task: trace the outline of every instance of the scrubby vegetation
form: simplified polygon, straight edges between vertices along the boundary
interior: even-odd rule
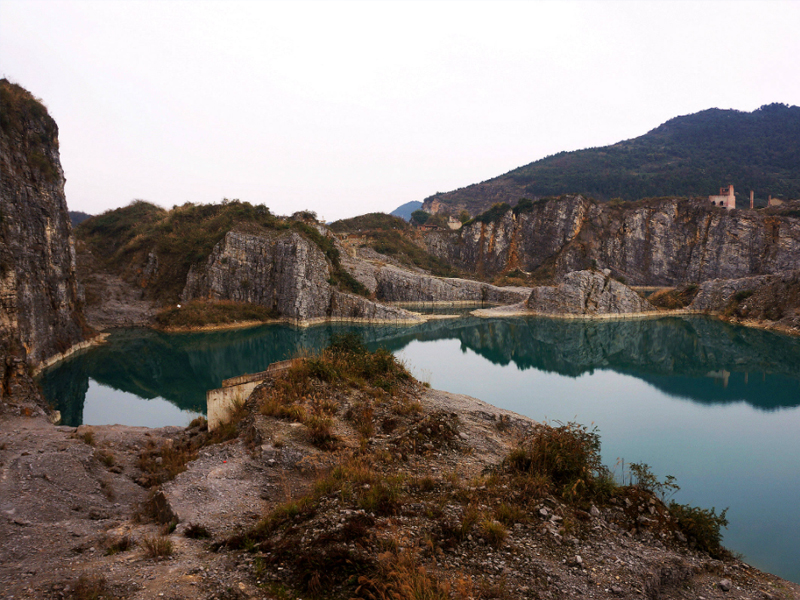
[[[165,328],[192,328],[213,325],[221,325],[257,321],[265,322],[280,317],[275,311],[260,305],[227,301],[208,302],[204,301],[194,301],[187,303],[183,303],[180,308],[174,306],[163,310],[157,314],[155,320],[158,326]]]
[[[396,231],[379,231],[370,233],[368,245],[376,251],[391,257],[407,265],[427,270],[436,276],[447,277],[457,277],[462,274],[446,262],[432,255],[410,240],[404,235]]]
[[[369,213],[364,215],[359,216],[348,219],[340,220],[330,224],[330,229],[335,232],[341,233],[382,230],[388,231],[392,230],[403,231],[409,231],[411,227],[408,222],[401,218],[383,213]]]
[[[462,274],[446,262],[430,254],[419,245],[413,241],[413,227],[401,218],[380,213],[372,213],[350,219],[335,222],[329,227],[337,233],[356,233],[363,236],[365,245],[380,253],[391,257],[403,264],[420,268],[428,271],[437,276],[448,277],[456,277]],[[431,219],[445,228],[447,223],[441,215],[430,215],[423,211],[416,211],[418,219],[415,223],[429,222]]]
[[[239,405],[229,421],[212,432],[208,430],[207,422],[204,417],[198,417],[191,422],[184,435],[179,438],[160,445],[151,442],[140,452],[137,465],[143,474],[137,481],[145,487],[154,488],[163,483],[171,480],[184,471],[188,463],[197,458],[200,448],[212,444],[222,443],[236,438],[239,433],[239,424],[246,413],[244,405]]]
[[[579,193],[603,200],[618,199],[628,201],[646,197],[669,196],[707,196],[727,182],[734,182],[739,193],[746,194],[748,190],[769,190],[774,197],[800,198],[798,170],[800,163],[800,107],[772,103],[749,113],[732,110],[709,109],[695,114],[674,118],[642,136],[606,147],[559,153],[513,170],[489,181],[432,197],[442,203],[465,205],[474,214],[484,211],[501,197],[513,194],[517,197],[541,198],[568,193]]]
[[[689,306],[696,296],[699,289],[699,285],[691,283],[679,286],[675,288],[666,288],[655,292],[646,299],[655,307],[670,310],[680,309]]]
[[[254,393],[260,412],[265,415],[299,422],[306,425],[310,442],[322,448],[334,448],[337,440],[333,432],[333,418],[340,405],[335,401],[336,393],[346,393],[356,389],[365,391],[371,398],[382,398],[388,402],[390,393],[398,392],[412,381],[411,376],[392,354],[384,350],[368,351],[358,336],[351,334],[335,335],[330,345],[319,354],[298,361],[289,369],[276,377]],[[370,418],[373,413],[365,406],[356,406],[349,412],[349,418],[366,433],[374,429]],[[409,401],[399,393],[396,402],[405,407]]]
[[[58,147],[58,127],[42,102],[22,87],[3,78],[0,82],[0,129],[5,137],[14,138],[15,150],[25,153],[28,164],[41,174],[45,181],[56,182],[59,177],[59,172],[54,163],[48,156],[48,150]]]
[[[184,286],[190,266],[204,262],[213,249],[233,227],[239,224],[258,231],[295,230],[318,246],[330,262],[332,269],[331,283],[346,291],[366,295],[366,289],[341,267],[338,251],[332,241],[302,219],[282,219],[272,215],[266,206],[226,199],[221,204],[209,205],[185,204],[168,211],[144,201],[136,201],[124,208],[112,210],[84,221],[76,229],[76,237],[88,245],[92,251],[109,269],[122,275],[125,279],[146,290],[162,303],[176,303]],[[157,259],[157,268],[151,262]]]
[[[630,482],[618,482],[600,460],[600,437],[596,430],[575,423],[524,425],[507,417],[496,421],[497,430],[523,438],[501,463],[467,479],[455,472],[431,473],[427,462],[410,457],[468,456],[472,447],[459,436],[459,419],[446,413],[405,410],[397,397],[413,392],[409,375],[389,354],[367,351],[357,337],[338,337],[323,354],[305,359],[255,394],[263,414],[306,424],[310,442],[329,452],[334,461],[320,470],[310,493],[277,506],[250,530],[217,542],[214,548],[235,548],[256,554],[257,571],[276,573],[281,585],[313,597],[350,598],[495,598],[500,584],[483,581],[479,572],[440,569],[438,559],[444,556],[464,556],[480,545],[501,551],[508,548],[511,531],[538,531],[549,538],[592,536],[592,517],[604,513],[613,526],[678,545],[687,543],[714,556],[726,556],[720,542],[726,514],[663,501],[677,486],[671,477],[659,482],[645,465],[630,465]],[[361,445],[347,448],[314,436],[315,422],[326,419],[333,428],[342,417],[361,435]],[[413,538],[408,538],[398,524],[413,522]],[[544,580],[531,583],[547,586]]]
[[[71,600],[118,600],[122,596],[115,594],[104,577],[95,575],[81,574],[74,583],[67,597]]]
[[[510,204],[506,203],[496,203],[487,210],[477,215],[465,223],[466,227],[474,223],[478,222],[486,224],[491,224],[499,222],[505,214],[512,210]]]
[[[173,545],[170,539],[165,536],[148,536],[143,538],[141,545],[147,558],[154,559],[159,559],[166,558],[172,555],[173,551]]]

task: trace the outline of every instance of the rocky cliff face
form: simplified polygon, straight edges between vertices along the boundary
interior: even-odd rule
[[[518,269],[546,278],[559,277],[568,272],[594,266],[611,269],[612,274],[634,285],[670,285],[682,282],[699,282],[715,278],[730,278],[771,273],[792,268],[800,263],[800,219],[747,210],[728,211],[708,206],[708,202],[673,199],[643,201],[617,206],[593,201],[580,196],[569,196],[534,203],[521,210],[509,210],[496,219],[483,222],[476,220],[457,233],[433,232],[425,237],[429,252],[463,269],[490,276],[505,270]]]
[[[638,313],[654,309],[650,304],[627,286],[601,273],[592,271],[576,271],[567,274],[557,286],[542,286],[534,288],[525,305],[530,309],[545,314],[597,315]]]
[[[2,79],[0,87],[0,167],[3,173],[0,182],[0,339],[6,348],[15,348],[18,341],[31,364],[36,364],[84,340],[85,335],[75,274],[75,256],[70,222],[64,192],[64,178],[58,151],[57,126],[42,104],[21,87]]]
[[[381,302],[433,303],[511,304],[523,301],[529,296],[532,288],[522,287],[500,287],[481,282],[458,278],[435,277],[421,270],[413,271],[374,259],[382,256],[372,251],[364,253],[374,258],[370,260],[348,258],[342,261],[343,266]]]
[[[794,270],[770,275],[729,279],[714,279],[701,284],[697,294],[688,309],[718,314],[735,321],[754,321],[768,328],[781,330],[796,334],[800,333],[800,271]]]
[[[185,301],[194,299],[229,300],[257,304],[274,309],[277,314],[299,321],[306,321],[322,318],[346,318],[373,320],[416,320],[413,315],[401,309],[381,305],[359,296],[341,292],[329,284],[331,273],[325,256],[319,247],[294,231],[273,231],[252,227],[233,230],[215,247],[204,266],[190,270],[182,296]]]

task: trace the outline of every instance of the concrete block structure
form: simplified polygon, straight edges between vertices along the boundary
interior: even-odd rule
[[[231,415],[236,411],[237,407],[244,404],[257,386],[276,374],[291,368],[300,359],[292,359],[271,364],[265,371],[253,374],[248,374],[222,381],[222,388],[207,391],[207,415],[208,427],[211,432],[229,420]]]
[[[731,210],[735,209],[736,205],[733,185],[729,185],[729,186],[721,188],[719,195],[715,195],[709,196],[709,200],[713,206],[719,206]]]

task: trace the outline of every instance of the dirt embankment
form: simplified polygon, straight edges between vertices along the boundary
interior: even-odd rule
[[[40,418],[7,415],[0,423],[0,598],[298,598],[315,597],[410,598],[413,585],[431,598],[800,598],[800,587],[754,569],[722,552],[716,560],[680,529],[670,511],[654,495],[638,488],[618,488],[576,501],[552,476],[536,478],[516,469],[527,454],[513,453],[541,427],[531,420],[468,397],[428,389],[410,380],[381,392],[388,379],[383,375],[357,388],[305,376],[301,398],[287,401],[291,385],[277,380],[258,388],[237,417],[239,425],[216,431],[214,439],[202,427],[149,429],[116,426],[68,428],[51,426]],[[313,366],[322,377],[333,377],[323,367]]]

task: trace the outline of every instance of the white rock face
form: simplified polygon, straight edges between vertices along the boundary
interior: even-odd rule
[[[230,300],[261,305],[275,310],[278,315],[302,322],[322,318],[360,319],[386,321],[414,321],[416,317],[404,309],[382,305],[360,296],[339,291],[329,283],[331,272],[324,254],[315,244],[294,231],[251,231],[233,230],[214,249],[203,267],[190,270],[181,300],[188,301],[193,299]]]
[[[598,272],[590,271],[574,271],[564,276],[562,283],[555,286],[543,286],[534,288],[526,303],[528,308],[544,314],[562,314],[585,315],[638,313],[655,309],[648,302],[627,286]]]

